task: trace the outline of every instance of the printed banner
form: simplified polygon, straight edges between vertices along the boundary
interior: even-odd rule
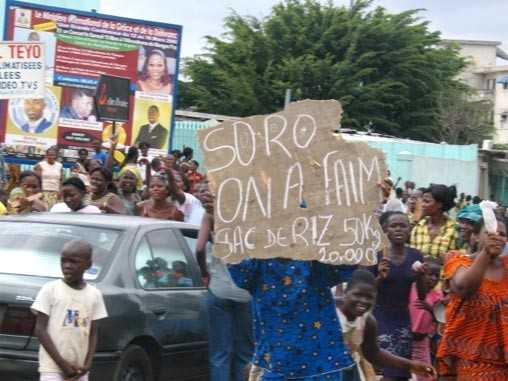
[[[39,42],[0,42],[0,99],[31,98],[43,98],[45,87],[45,74],[44,45]]]

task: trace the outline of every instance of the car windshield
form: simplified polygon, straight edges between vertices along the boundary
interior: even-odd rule
[[[83,276],[88,280],[94,280],[98,278],[102,269],[108,264],[113,249],[122,231],[110,229],[85,227],[73,225],[64,225],[44,223],[0,222],[0,251],[2,255],[2,264],[0,268],[0,273],[16,274],[34,276],[53,277],[58,278],[62,276],[60,266],[60,254],[65,243],[77,239],[84,239],[93,246],[93,265]]]

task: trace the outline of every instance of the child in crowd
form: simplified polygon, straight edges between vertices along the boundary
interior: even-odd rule
[[[92,246],[84,240],[75,240],[64,244],[61,256],[61,267],[63,275],[63,279],[53,281],[43,286],[32,306],[32,311],[37,315],[35,333],[41,344],[39,355],[39,363],[40,381],[88,381],[88,375],[96,348],[97,338],[96,320],[108,317],[101,292],[83,279],[84,272],[92,266]]]
[[[424,272],[412,286],[410,295],[409,306],[411,321],[411,327],[413,336],[412,353],[412,359],[417,360],[430,365],[432,363],[431,358],[431,337],[437,332],[437,326],[434,320],[433,309],[436,304],[442,300],[443,296],[442,291],[436,288],[440,278],[441,268],[440,260],[431,257],[427,257],[423,266]],[[418,376],[417,381],[430,381],[432,378],[425,376]]]
[[[375,319],[369,312],[374,306],[377,295],[376,279],[369,271],[359,269],[355,271],[350,282],[348,283],[342,303],[337,310],[340,320],[344,341],[351,353],[357,367],[344,372],[344,380],[351,381],[376,381],[376,377],[369,363],[379,367],[388,367],[405,369],[413,373],[428,377],[436,377],[436,372],[432,366],[416,360],[411,360],[397,356],[379,348],[377,341],[377,323]]]

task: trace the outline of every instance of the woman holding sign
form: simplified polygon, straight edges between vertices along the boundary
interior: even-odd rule
[[[471,255],[456,255],[445,264],[444,273],[445,279],[450,280],[451,292],[446,314],[447,319],[444,333],[437,355],[441,375],[457,375],[458,381],[473,380],[503,381],[508,379],[508,293],[508,256],[501,257],[506,241],[507,230],[504,222],[498,221],[497,232],[488,232],[482,220],[475,226],[472,241],[476,242]]]

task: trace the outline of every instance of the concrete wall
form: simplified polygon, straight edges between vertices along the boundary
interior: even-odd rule
[[[497,84],[495,94],[494,117],[494,121],[496,129],[496,135],[494,140],[499,143],[508,143],[508,89],[504,88],[503,84]],[[505,72],[500,75],[500,77],[508,75],[508,72]],[[506,119],[501,118],[503,114],[507,115]]]
[[[375,148],[381,149],[385,154],[387,165],[391,172],[394,180],[401,176],[400,184],[407,180],[415,181],[418,187],[427,186],[431,183],[438,183],[450,185],[456,184],[459,192],[476,195],[479,189],[478,147],[474,145],[458,146],[460,145],[437,144],[399,139],[393,139],[362,135],[351,135],[343,134],[344,138],[349,141],[363,141]],[[194,149],[196,159],[202,164],[203,158],[197,139],[197,131],[202,128],[206,128],[207,124],[203,122],[185,121],[176,121],[173,133],[173,149],[180,149],[184,146],[188,146]]]
[[[456,185],[459,192],[476,195],[479,189],[478,145],[458,145],[438,144],[399,139],[394,139],[365,136],[345,135],[345,139],[366,141],[370,146],[380,149],[385,153],[387,165],[392,174],[392,178],[396,181],[398,177],[402,178],[399,185],[408,180],[413,181],[420,187],[427,186],[431,183],[436,183],[450,185]]]
[[[496,45],[467,44],[462,43],[460,46],[460,50],[462,55],[471,59],[473,66],[477,67],[496,66]]]

